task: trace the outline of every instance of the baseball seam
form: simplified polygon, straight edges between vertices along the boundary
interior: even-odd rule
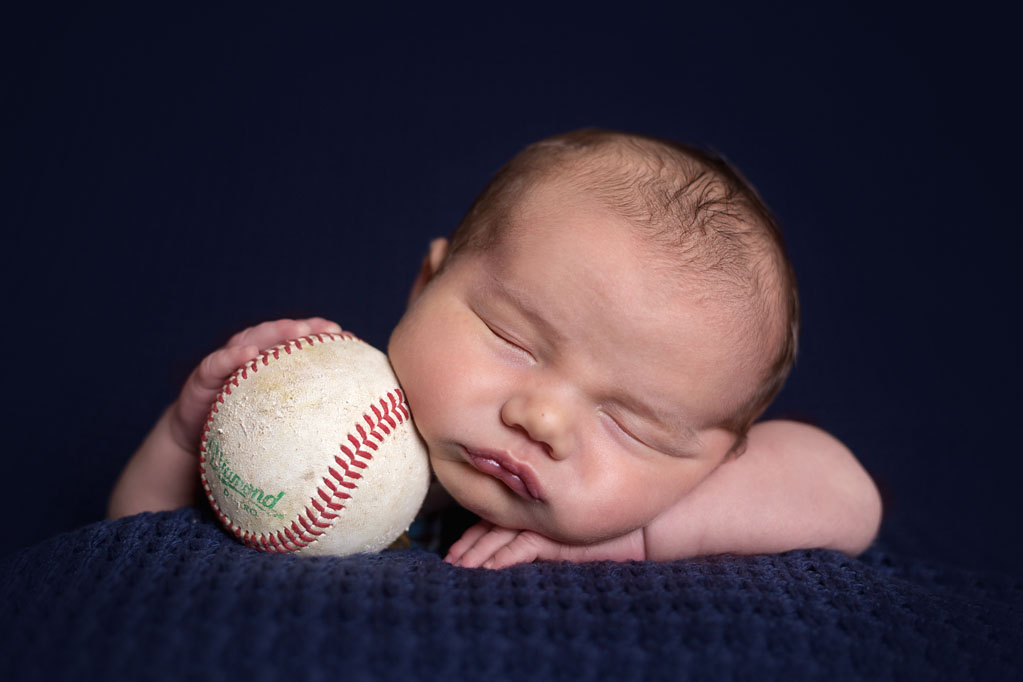
[[[213,510],[222,524],[247,546],[261,551],[281,553],[296,552],[312,544],[328,530],[344,508],[343,501],[351,498],[349,491],[356,489],[362,476],[357,470],[364,470],[380,445],[398,426],[409,419],[410,415],[401,387],[397,387],[369,405],[369,413],[363,413],[363,423],[356,422],[339,445],[339,454],[334,455],[334,466],[328,465],[327,470],[305,510],[277,531],[257,534],[243,529],[222,510],[214,497],[206,474],[207,444],[212,423],[225,397],[244,380],[274,359],[279,359],[282,352],[288,354],[308,346],[342,340],[363,342],[349,332],[315,334],[294,339],[264,351],[237,370],[229,377],[213,402],[201,435],[199,458],[201,483]]]

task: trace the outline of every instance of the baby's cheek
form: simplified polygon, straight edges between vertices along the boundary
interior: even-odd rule
[[[654,482],[641,483],[620,481],[603,487],[596,487],[578,496],[556,514],[553,533],[558,533],[563,541],[575,544],[586,544],[615,538],[646,526],[670,505]]]
[[[438,405],[438,398],[444,395],[443,374],[436,359],[432,357],[428,348],[424,347],[420,351],[403,344],[392,345],[391,361],[410,407],[416,426],[425,437],[436,431],[436,416],[442,412],[443,406]]]
[[[435,451],[431,448],[431,464],[439,482],[448,494],[461,506],[490,522],[507,527],[525,527],[521,519],[510,513],[507,499],[510,495],[501,483],[490,477],[481,474],[465,463],[449,458],[450,454],[440,450]]]
[[[532,529],[546,536],[563,543],[576,545],[597,542],[616,537],[634,529],[628,519],[622,516],[618,507],[606,504],[604,500],[594,500],[592,497],[586,500],[572,500],[570,504],[554,505],[545,518],[538,519],[539,527]]]
[[[457,423],[457,417],[460,413],[457,387],[450,384],[444,372],[438,372],[429,366],[410,374],[410,381],[403,385],[417,429],[432,448],[434,441],[450,441],[454,435],[453,428]]]

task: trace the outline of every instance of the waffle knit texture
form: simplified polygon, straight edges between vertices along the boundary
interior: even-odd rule
[[[901,559],[875,547],[858,559],[820,550],[752,557],[723,556],[671,562],[535,563],[497,571],[452,567],[433,554],[416,548],[342,558],[259,554],[232,540],[203,510],[185,509],[97,523],[18,552],[0,563],[1,660],[6,680],[420,680],[572,680],[923,680],[1020,679],[1023,644],[1023,584],[1008,575],[964,571]]]

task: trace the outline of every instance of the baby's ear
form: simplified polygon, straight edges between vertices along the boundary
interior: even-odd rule
[[[419,272],[412,286],[409,298],[409,305],[414,301],[437,272],[447,256],[449,244],[446,238],[436,238],[430,242],[428,253],[424,258]]]

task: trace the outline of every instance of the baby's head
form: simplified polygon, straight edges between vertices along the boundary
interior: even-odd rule
[[[728,456],[742,451],[746,432],[781,387],[795,356],[798,316],[795,280],[778,228],[753,189],[727,163],[678,143],[606,131],[584,130],[553,137],[530,146],[505,166],[477,199],[450,241],[435,240],[414,286],[409,308],[392,335],[388,350],[441,483],[464,506],[500,526],[533,530],[562,542],[581,543],[603,540],[642,527],[697,485]]]

